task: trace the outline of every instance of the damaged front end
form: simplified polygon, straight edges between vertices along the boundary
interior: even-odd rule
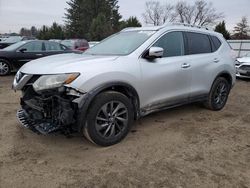
[[[19,88],[22,92],[21,105],[22,109],[17,112],[17,117],[21,124],[25,127],[30,129],[35,132],[39,134],[49,134],[57,131],[61,131],[65,133],[70,131],[77,130],[76,125],[78,110],[78,104],[74,101],[85,95],[84,92],[68,87],[64,84],[59,84],[54,88],[48,88],[41,90],[37,91],[34,85],[41,80],[42,76],[36,75],[29,75],[29,80],[23,74],[19,80],[14,80],[13,89]],[[18,87],[23,86],[20,88]]]

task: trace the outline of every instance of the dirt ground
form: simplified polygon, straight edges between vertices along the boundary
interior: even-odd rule
[[[136,122],[131,132],[124,141],[117,145],[106,148],[97,147],[87,141],[78,134],[69,139],[62,135],[39,136],[19,126],[15,116],[16,111],[19,107],[19,94],[11,90],[12,76],[0,78],[0,188],[19,187],[107,187],[152,187],[183,188],[206,187],[211,188],[232,187],[245,188],[250,187],[250,82],[238,80],[231,94],[226,108],[220,112],[209,111],[196,104],[181,107],[150,115]]]

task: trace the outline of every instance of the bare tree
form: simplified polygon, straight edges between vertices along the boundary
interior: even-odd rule
[[[248,32],[250,31],[248,23],[247,17],[243,16],[245,17],[242,17],[241,21],[238,23],[237,24],[234,28],[234,38],[241,39],[246,39],[250,38],[248,36]]]
[[[161,25],[168,21],[173,21],[174,19],[173,14],[174,6],[171,5],[167,3],[164,5],[163,5],[158,1],[149,1],[147,2],[146,3],[146,9],[144,14],[143,12],[143,17],[145,21],[146,24],[152,24],[156,26]]]
[[[176,20],[182,23],[187,23],[193,25],[205,26],[210,25],[214,25],[219,19],[223,18],[223,14],[222,13],[218,13],[211,2],[209,3],[203,0],[197,0],[194,5],[187,4],[186,2],[182,1],[180,1],[176,4],[175,9]]]

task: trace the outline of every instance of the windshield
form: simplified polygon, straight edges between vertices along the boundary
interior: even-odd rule
[[[155,31],[130,31],[126,32],[121,32],[110,37],[93,47],[89,49],[85,52],[86,54],[97,55],[127,55],[131,53],[144,43],[145,41],[155,33]]]
[[[17,49],[26,43],[25,41],[21,41],[21,42],[16,43],[9,46],[3,49],[3,50],[8,51],[13,51]]]
[[[20,42],[22,39],[22,37],[18,36],[12,36],[14,37],[10,37],[4,40],[4,43],[13,43]]]
[[[74,41],[70,40],[65,40],[60,43],[70,48],[73,48],[74,46]]]

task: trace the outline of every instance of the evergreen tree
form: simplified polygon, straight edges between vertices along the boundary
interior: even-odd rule
[[[130,17],[127,21],[126,19],[126,27],[141,27],[142,26],[138,19],[136,18],[138,17],[132,17],[134,16]]]
[[[130,17],[126,20],[121,21],[120,24],[120,30],[121,30],[128,27],[140,27],[142,26],[138,19],[136,18],[138,17],[132,17],[134,16]]]
[[[43,40],[49,40],[50,39],[49,32],[49,28],[48,27],[44,25],[45,26],[41,26],[43,27],[39,30],[38,39]]]
[[[221,33],[224,37],[224,38],[228,40],[232,37],[230,37],[230,33],[228,32],[226,28],[226,24],[225,21],[220,22],[215,28],[215,31]]]
[[[50,39],[64,39],[64,32],[62,26],[58,25],[55,21],[51,27],[50,29],[49,27],[49,33]]]
[[[90,39],[90,37],[94,35],[89,30],[93,31],[97,22],[101,19],[105,22],[99,23],[106,29],[110,29],[104,33],[100,38],[104,38],[106,35],[106,33],[113,33],[119,31],[120,27],[120,22],[121,16],[118,11],[120,7],[117,5],[118,1],[116,0],[70,0],[66,3],[68,3],[69,7],[65,15],[66,17],[66,23],[67,37],[76,38],[83,38]],[[103,15],[106,18],[103,20]],[[101,33],[97,34],[101,36]]]
[[[112,27],[110,22],[108,21],[103,13],[100,13],[93,21],[90,28],[90,36],[91,40],[98,41],[99,41],[107,37],[112,34],[111,31],[112,31]],[[102,24],[105,23],[107,24]]]
[[[32,26],[30,30],[30,32],[31,36],[36,37],[37,37],[38,33],[38,31],[36,27],[34,26]]]

